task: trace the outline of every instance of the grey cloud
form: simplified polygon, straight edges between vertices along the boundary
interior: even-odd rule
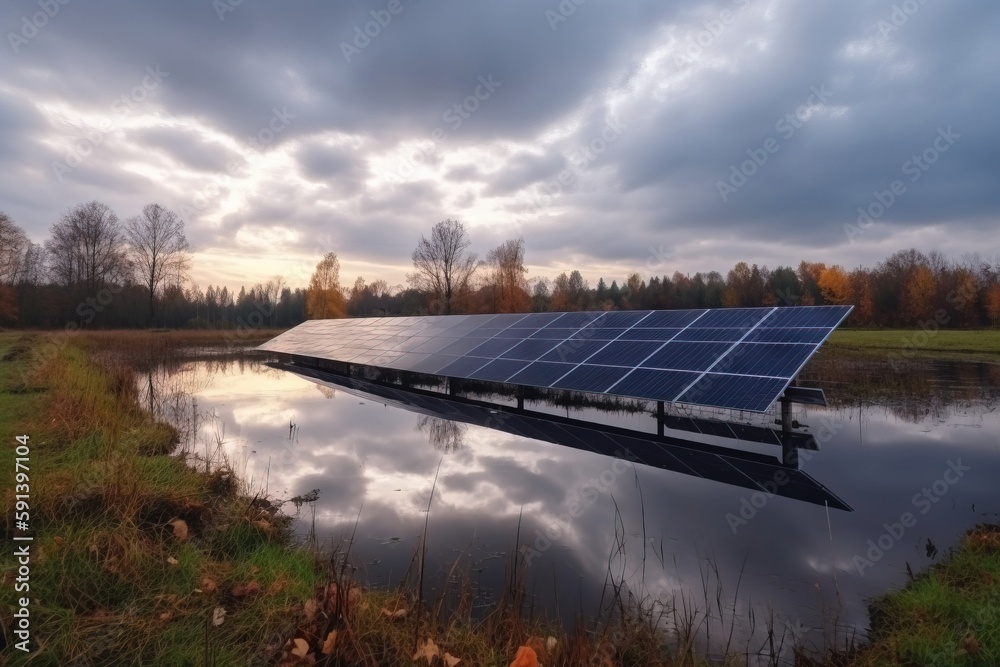
[[[216,199],[188,222],[188,236],[197,243],[227,246],[242,226],[290,226],[305,239],[328,233],[342,255],[404,267],[417,238],[441,218],[492,215],[488,229],[475,228],[476,247],[523,233],[534,266],[562,265],[571,254],[589,265],[641,269],[650,245],[669,243],[691,247],[690,266],[724,270],[736,260],[791,263],[812,252],[812,258],[855,265],[943,226],[953,232],[952,251],[975,250],[992,232],[1000,205],[1000,136],[993,118],[998,98],[1000,8],[984,3],[924,3],[898,27],[892,24],[893,2],[850,6],[830,0],[749,6],[692,60],[653,58],[671,28],[684,39],[735,2],[581,4],[565,21],[549,22],[559,3],[522,0],[491,5],[403,0],[402,10],[347,62],[342,49],[386,4],[378,2],[310,6],[242,3],[220,18],[209,2],[137,3],[69,3],[18,53],[0,48],[0,205],[39,240],[60,212],[81,201],[103,199],[125,217],[151,201],[186,202],[232,154],[206,138],[211,131],[229,135],[249,154],[293,146],[297,167],[241,199],[245,205],[217,225],[222,202]],[[842,228],[896,179],[907,179],[904,163],[933,145],[938,129],[950,127],[962,137],[895,201],[861,243],[850,245]],[[125,124],[60,185],[48,166],[77,131],[60,117],[98,114],[148,122],[144,129]],[[724,202],[718,188],[772,137],[780,147]],[[823,85],[833,93],[790,137],[775,125]],[[411,178],[381,186],[382,171],[399,173],[392,151],[417,145],[429,149]],[[140,87],[150,66],[169,74],[123,117],[111,110],[116,100]],[[610,119],[623,123],[622,134],[582,166],[571,158],[599,138]],[[500,84],[456,125],[446,113],[475,93],[481,76]],[[540,207],[530,204],[567,167],[574,179]],[[489,148],[502,163],[489,174],[462,151]],[[28,4],[0,8],[0,26],[17,27]],[[156,181],[129,165],[177,169],[172,178]],[[350,137],[360,149],[329,148],[330,134]],[[206,134],[168,128],[201,125]],[[712,250],[697,250],[698,239],[714,242]]]

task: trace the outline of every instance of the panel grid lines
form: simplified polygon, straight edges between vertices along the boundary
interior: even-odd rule
[[[624,331],[628,331],[635,328],[640,323],[651,316],[656,311],[650,311],[630,327],[629,327]],[[571,373],[571,370],[551,384],[546,387],[548,388],[556,387],[558,382]],[[599,317],[587,324],[589,326],[601,318]],[[626,332],[621,332],[623,333],[613,340],[617,340]],[[560,344],[561,345],[569,341],[569,339],[567,339]],[[587,327],[584,327],[580,329],[582,331]],[[609,341],[608,344],[609,344],[614,341]],[[598,349],[594,354],[600,351]],[[607,346],[603,346],[602,349]],[[559,345],[556,346],[558,349]]]
[[[699,378],[694,381],[677,395],[672,402],[678,402],[681,396],[689,390],[700,381],[708,373],[724,358],[752,332],[778,308],[776,306],[766,315],[758,320],[759,321],[744,334],[739,341],[733,343],[731,347],[718,357],[714,363],[705,370]]]
[[[527,386],[582,391],[761,412],[769,408],[835,328],[849,315],[854,306],[794,306],[786,307],[674,310],[395,317],[307,321],[262,345],[257,349],[302,357],[466,379],[513,383]]]

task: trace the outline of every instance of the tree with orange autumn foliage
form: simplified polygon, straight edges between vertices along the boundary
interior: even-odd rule
[[[307,312],[309,319],[316,319],[339,318],[345,316],[345,303],[344,296],[341,290],[339,274],[340,268],[339,260],[334,252],[328,252],[317,265],[309,284],[307,300]]]
[[[834,265],[821,270],[817,283],[825,304],[842,305],[850,303],[852,299],[852,292],[849,276],[840,265]]]
[[[934,274],[928,266],[923,263],[914,267],[907,283],[904,288],[903,301],[903,309],[907,316],[918,322],[933,318],[935,307],[935,298],[937,291],[937,285]]]

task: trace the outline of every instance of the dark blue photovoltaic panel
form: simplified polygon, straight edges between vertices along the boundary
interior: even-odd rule
[[[601,393],[605,392],[609,387],[624,377],[630,370],[625,368],[602,366],[578,366],[566,376],[553,385],[554,387],[578,391]]]
[[[813,307],[787,307],[779,308],[771,315],[762,322],[761,326],[769,328],[792,327],[821,327],[829,329],[835,328],[851,310],[853,306],[815,306]]]
[[[475,315],[471,316],[461,316],[464,318],[455,324],[453,329],[457,331],[463,331],[468,332],[485,326],[492,320],[493,320],[499,316],[494,315]]]
[[[518,323],[525,318],[526,314],[498,314],[489,319],[486,325],[490,328],[495,328],[504,329],[510,327],[522,326]]]
[[[608,312],[596,323],[602,327],[627,328],[637,326],[640,321],[648,315],[651,311],[625,311],[621,312]]]
[[[571,312],[565,313],[560,317],[546,325],[549,328],[582,328],[605,313],[598,312]]]
[[[745,328],[702,328],[690,327],[678,333],[674,340],[679,341],[722,341],[735,342],[740,340],[746,334],[749,329]]]
[[[537,328],[528,328],[512,327],[501,331],[495,336],[498,338],[512,338],[522,340],[527,338],[538,330]]]
[[[697,319],[707,311],[699,310],[688,310],[668,311],[654,311],[647,317],[642,320],[641,326],[648,328],[679,328],[687,326]]]
[[[633,367],[637,365],[663,345],[657,342],[617,341],[609,344],[597,352],[587,360],[587,364],[624,366]]]
[[[780,377],[791,377],[814,351],[814,345],[772,343],[740,343],[721,360],[713,370],[742,375],[756,375]]]
[[[678,370],[705,371],[713,364],[732,346],[728,343],[689,343],[672,341],[640,365],[644,367]]]
[[[609,343],[606,341],[586,341],[574,340],[572,341],[565,341],[559,344],[551,351],[541,357],[541,360],[548,361],[570,363],[581,363],[593,354]]]
[[[436,374],[443,367],[455,361],[457,357],[441,355],[430,355],[409,353],[400,358],[394,368],[402,366],[411,371],[419,373]]]
[[[568,337],[569,340],[599,340],[608,341],[615,340],[626,331],[626,329],[588,326]]]
[[[541,339],[529,339],[519,343],[509,350],[500,355],[500,358],[534,361],[558,345],[558,341]]]
[[[456,339],[440,338],[429,338],[416,347],[405,350],[408,351],[423,353],[436,353],[444,351],[444,348],[449,347],[456,343]],[[480,340],[475,343],[480,344],[485,341]],[[473,348],[469,348],[463,351],[468,351]],[[456,352],[456,354],[461,354],[461,352]]]
[[[505,330],[502,329],[489,327],[484,327],[475,330],[464,335],[484,339],[492,339]]]
[[[485,343],[487,339],[469,337],[457,338],[459,339],[452,338],[440,339],[446,341],[447,345],[440,352],[445,354],[456,355],[463,355],[468,353],[477,347]],[[413,350],[420,353],[424,350]]]
[[[751,332],[743,341],[748,342],[769,342],[792,343],[805,343],[814,344],[822,342],[830,332],[830,329],[820,328],[758,328]]]
[[[263,350],[310,358],[447,376],[620,394],[747,410],[765,410],[779,395],[835,327],[851,312],[851,306],[825,306],[667,311],[637,311],[393,317],[307,321],[259,347]],[[682,380],[689,380],[688,370],[703,372],[680,399],[669,395]]]
[[[490,359],[477,357],[459,357],[453,362],[441,368],[437,373],[448,377],[467,378],[477,369],[489,363]]]
[[[489,381],[504,382],[511,376],[524,369],[528,364],[528,362],[503,359],[497,359],[477,370],[470,373],[468,377],[480,380]]]
[[[724,308],[720,309],[709,310],[700,318],[694,326],[701,327],[743,327],[748,328],[758,324],[771,310],[764,308]]]
[[[637,368],[612,387],[609,391],[620,395],[657,400],[670,400],[686,387],[698,379],[699,373],[679,371],[672,371]]]
[[[563,328],[543,328],[529,337],[532,338],[537,338],[559,340],[565,340],[577,333],[579,329]]]
[[[787,380],[768,378],[747,377],[735,375],[707,373],[698,382],[675,399],[678,402],[733,409],[743,409],[761,412],[766,410],[788,384]]]
[[[540,387],[547,387],[576,367],[570,364],[542,362],[536,362],[529,365],[523,370],[510,378],[509,382],[517,384],[525,384]]]
[[[619,338],[619,340],[635,340],[658,341],[666,341],[670,340],[679,333],[682,329],[674,328],[660,328],[656,329],[650,328],[637,328],[626,330]]]
[[[472,356],[477,356],[494,358],[511,348],[518,342],[511,339],[489,339],[468,353]]]
[[[519,320],[516,326],[521,327],[530,327],[539,328],[547,325],[562,315],[562,313],[535,313],[526,315],[522,320]]]

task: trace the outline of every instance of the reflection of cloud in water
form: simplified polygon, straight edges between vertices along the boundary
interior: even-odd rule
[[[245,452],[247,476],[267,481],[271,494],[286,498],[319,488],[315,522],[321,542],[339,544],[359,520],[354,555],[374,583],[397,584],[407,569],[420,533],[437,464],[442,465],[430,515],[428,542],[429,575],[441,575],[462,552],[481,573],[478,579],[485,588],[502,585],[505,561],[489,555],[513,552],[518,531],[521,545],[534,545],[540,534],[552,542],[528,568],[528,586],[551,611],[553,587],[562,596],[573,594],[585,613],[596,613],[617,535],[626,556],[611,563],[638,595],[702,597],[706,579],[713,591],[717,576],[729,605],[735,604],[741,616],[753,605],[759,617],[773,607],[784,625],[822,627],[827,614],[837,611],[841,622],[862,629],[867,625],[866,599],[905,583],[907,563],[916,571],[931,563],[924,550],[928,538],[943,549],[955,544],[962,531],[983,520],[997,520],[1000,504],[994,487],[1000,466],[996,435],[1000,422],[995,406],[972,410],[965,405],[914,420],[901,419],[895,411],[856,406],[803,409],[797,418],[816,427],[825,419],[840,426],[802,468],[846,499],[856,512],[827,512],[821,507],[772,496],[734,535],[726,516],[738,512],[750,491],[629,462],[569,523],[560,521],[610,467],[614,459],[474,426],[414,420],[414,414],[380,404],[377,399],[331,401],[311,383],[288,373],[264,372],[250,365],[214,373],[197,393],[198,409],[215,412],[234,454]],[[913,511],[912,496],[941,477],[949,459],[959,458],[972,469],[873,567],[859,577],[851,560],[905,511]],[[289,440],[289,419],[298,426],[297,437]],[[203,422],[199,428],[206,437],[212,425]]]

